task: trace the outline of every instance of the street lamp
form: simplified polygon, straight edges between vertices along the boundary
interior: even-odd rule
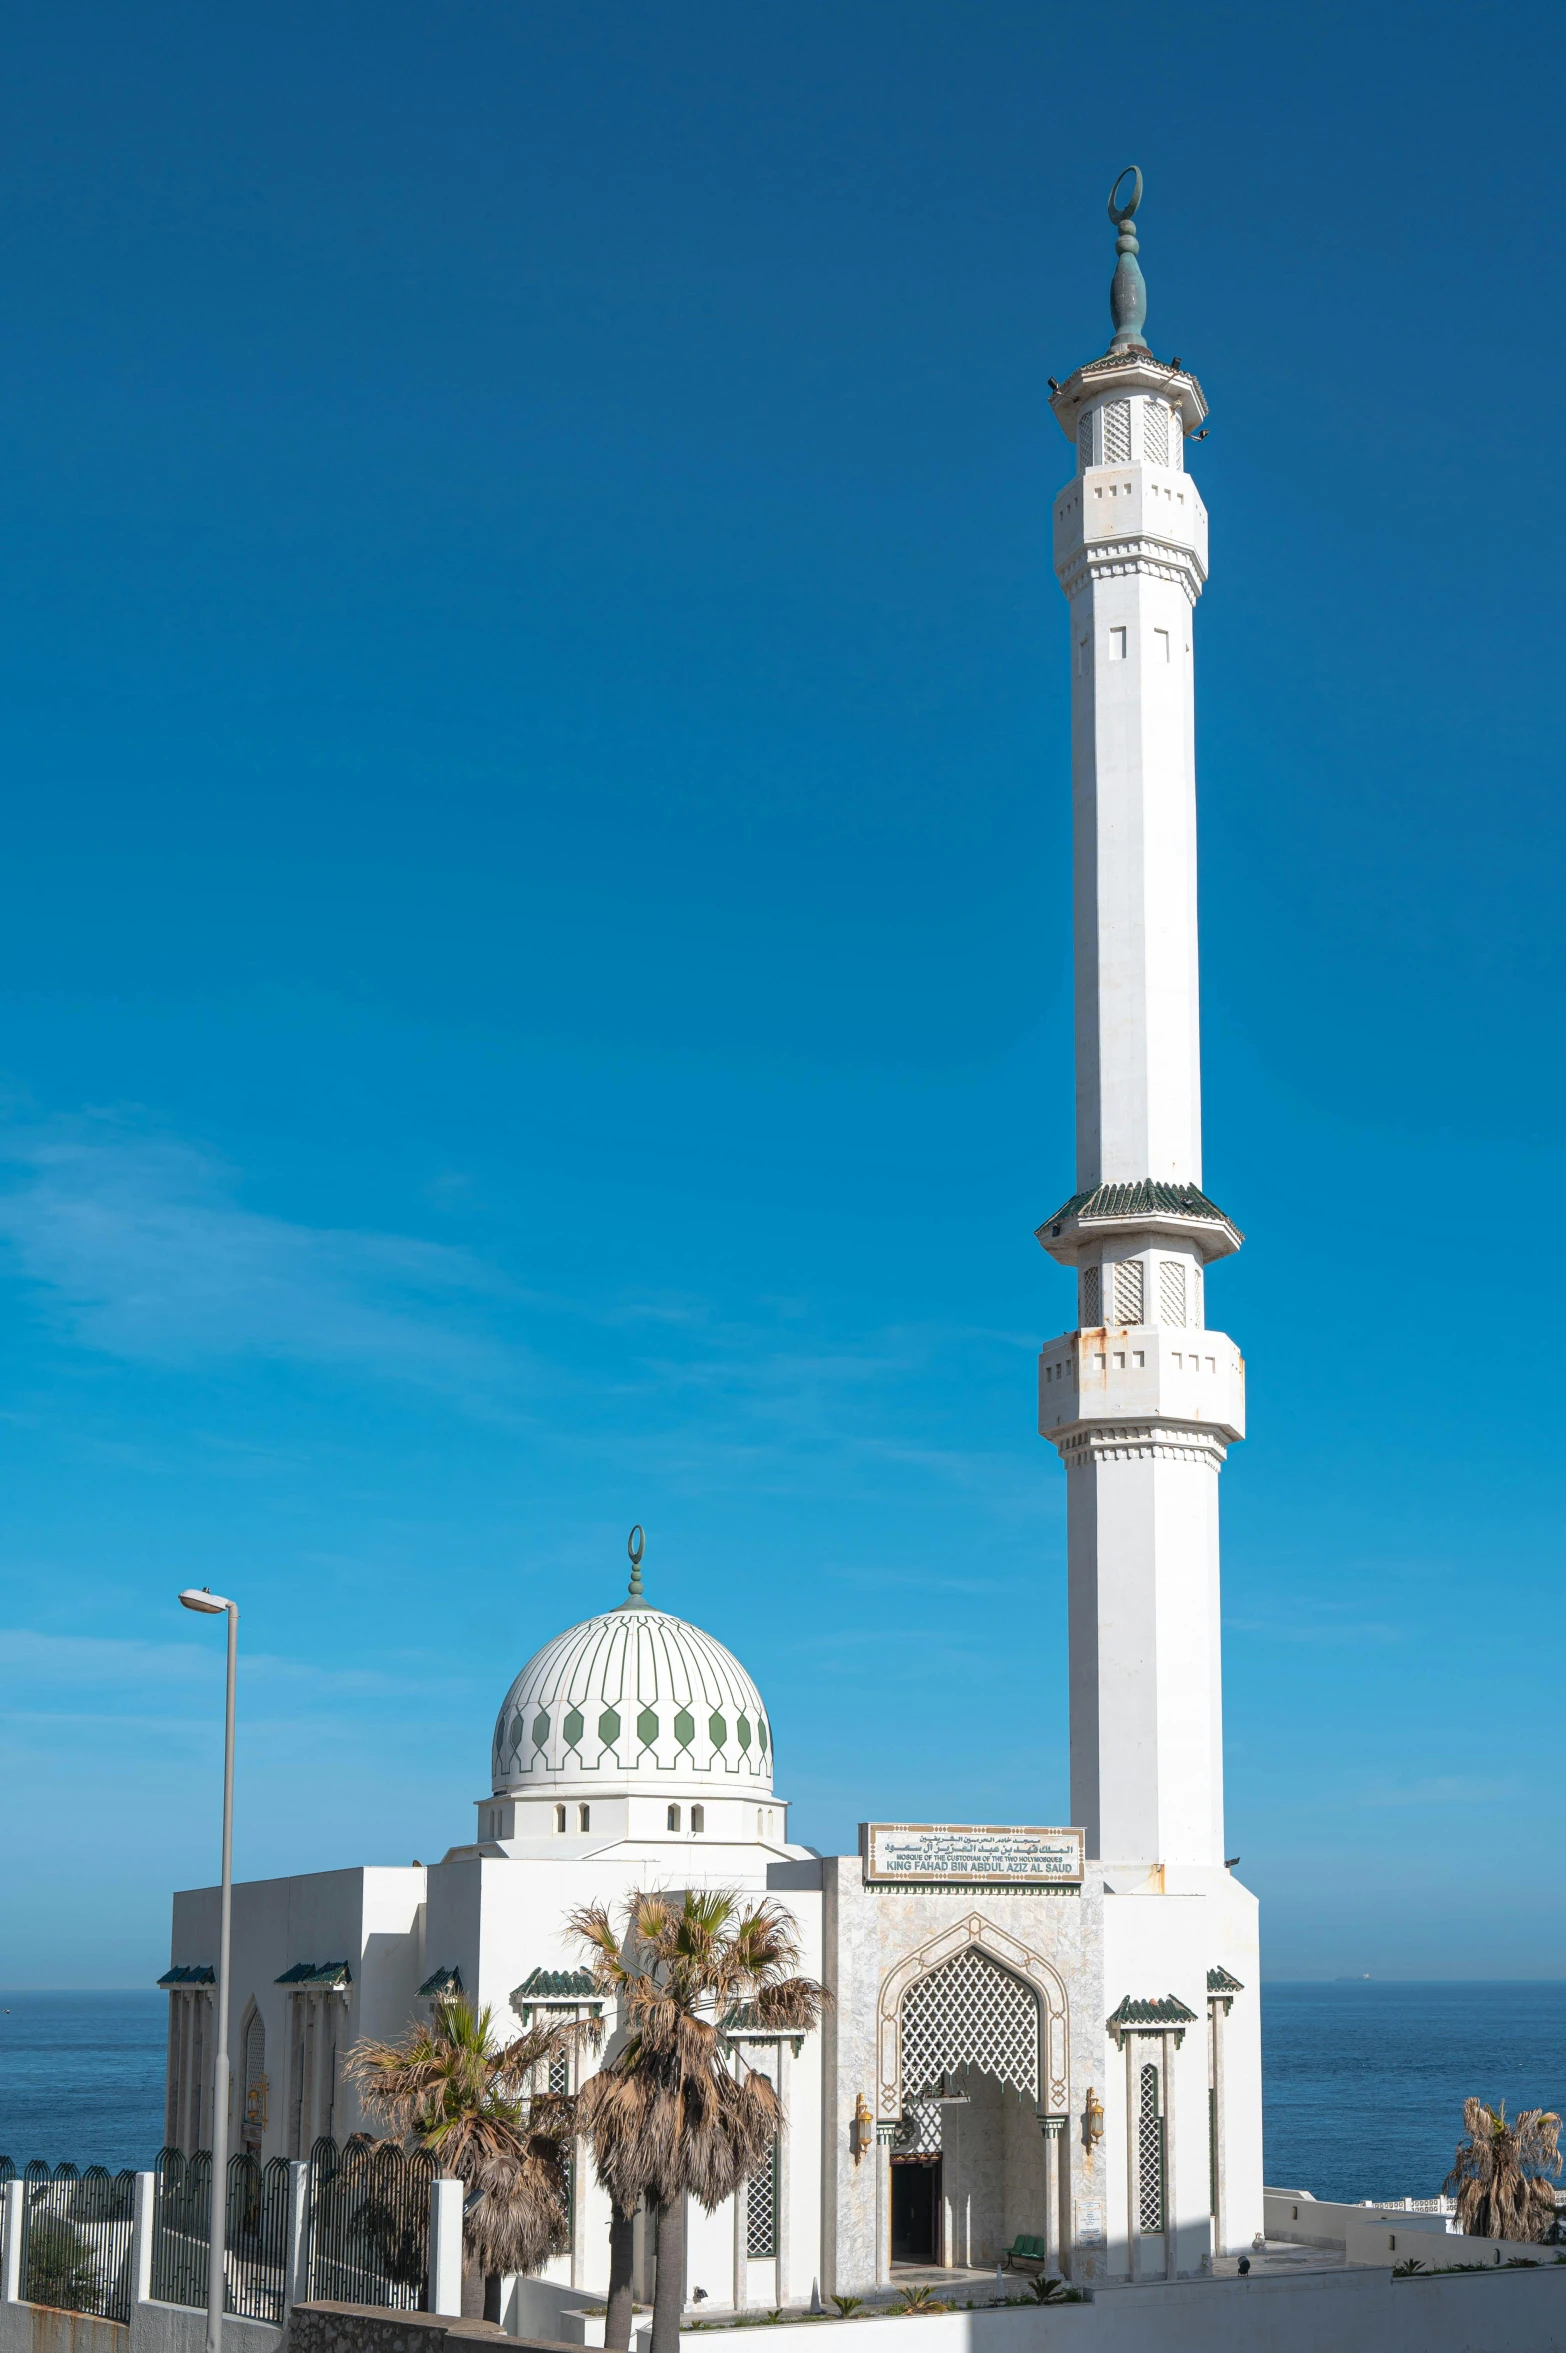
[[[183,1590],[178,1597],[182,1606],[201,1614],[227,1614],[227,1658],[221,1856],[221,1892],[209,2227],[206,2353],[221,2353],[225,2287],[225,2257],[230,2067],[228,2049],[232,1871],[232,1814],[238,1605],[204,1588]]]

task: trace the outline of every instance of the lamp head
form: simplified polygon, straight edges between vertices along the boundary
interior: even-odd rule
[[[208,1587],[184,1589],[178,1596],[181,1605],[193,1611],[205,1614],[221,1614],[233,1606],[225,1597],[214,1595]]]

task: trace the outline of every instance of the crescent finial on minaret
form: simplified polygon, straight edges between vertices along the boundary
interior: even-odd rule
[[[1139,167],[1129,166],[1120,172],[1111,190],[1108,205],[1109,216],[1117,230],[1117,261],[1111,282],[1110,305],[1114,331],[1110,349],[1146,348],[1144,329],[1147,310],[1147,288],[1137,257],[1139,247],[1132,223],[1143,194],[1143,178]],[[1129,179],[1132,187],[1128,201],[1121,202],[1121,191]]]

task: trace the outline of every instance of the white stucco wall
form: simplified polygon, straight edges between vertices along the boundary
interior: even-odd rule
[[[1209,1970],[1221,1967],[1242,1986],[1221,2023],[1224,2099],[1221,2136],[1224,2175],[1225,2251],[1246,2249],[1263,2226],[1258,1909],[1255,1897],[1227,1872],[1164,1870],[1154,1873],[1111,1872],[1111,1881],[1122,1890],[1103,1899],[1106,2018],[1124,1999],[1173,1996],[1197,2016],[1168,2056],[1174,2079],[1174,2110],[1170,2141],[1170,2197],[1177,2235],[1174,2272],[1196,2272],[1209,2248]],[[1101,2093],[1106,2109],[1102,2175],[1108,2200],[1111,2273],[1125,2276],[1128,2232],[1127,2065],[1125,2051],[1106,2033],[1101,2041]],[[1147,2061],[1163,2064],[1161,2038],[1133,2038],[1131,2075]],[[1169,2269],[1169,2248],[1143,2241],[1138,2274]]]
[[[368,1866],[236,1884],[233,1891],[230,2032],[231,2085],[230,2146],[239,2146],[244,2095],[244,2037],[252,2005],[260,2012],[266,2032],[267,2118],[261,2149],[262,2158],[298,2153],[289,2144],[290,1991],[275,1980],[299,1961],[348,1961],[353,1982],[330,2014],[340,2056],[359,2035],[395,2036],[415,2009],[415,1990],[424,1975],[422,1931],[427,1872],[421,1867]],[[177,1893],[172,1904],[171,1961],[176,1964],[216,1962],[219,1890],[208,1888]],[[353,2090],[341,2081],[340,2065],[319,2100],[312,2128],[342,2139],[364,2123]],[[209,2088],[212,2078],[210,2048],[203,2073]],[[210,2133],[210,2099],[203,2105]]]

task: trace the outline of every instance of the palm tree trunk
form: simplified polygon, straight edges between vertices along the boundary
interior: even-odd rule
[[[623,2213],[612,2203],[609,2234],[609,2276],[604,2343],[606,2353],[629,2353],[634,2314],[632,2277],[634,2254],[634,2213]]]
[[[680,2326],[684,2301],[686,2245],[686,2217],[684,2196],[679,2194],[669,2203],[659,2207],[656,2275],[653,2312],[652,2353],[678,2353]]]
[[[502,2276],[498,2273],[485,2274],[483,2317],[485,2321],[500,2324],[501,2318]]]

